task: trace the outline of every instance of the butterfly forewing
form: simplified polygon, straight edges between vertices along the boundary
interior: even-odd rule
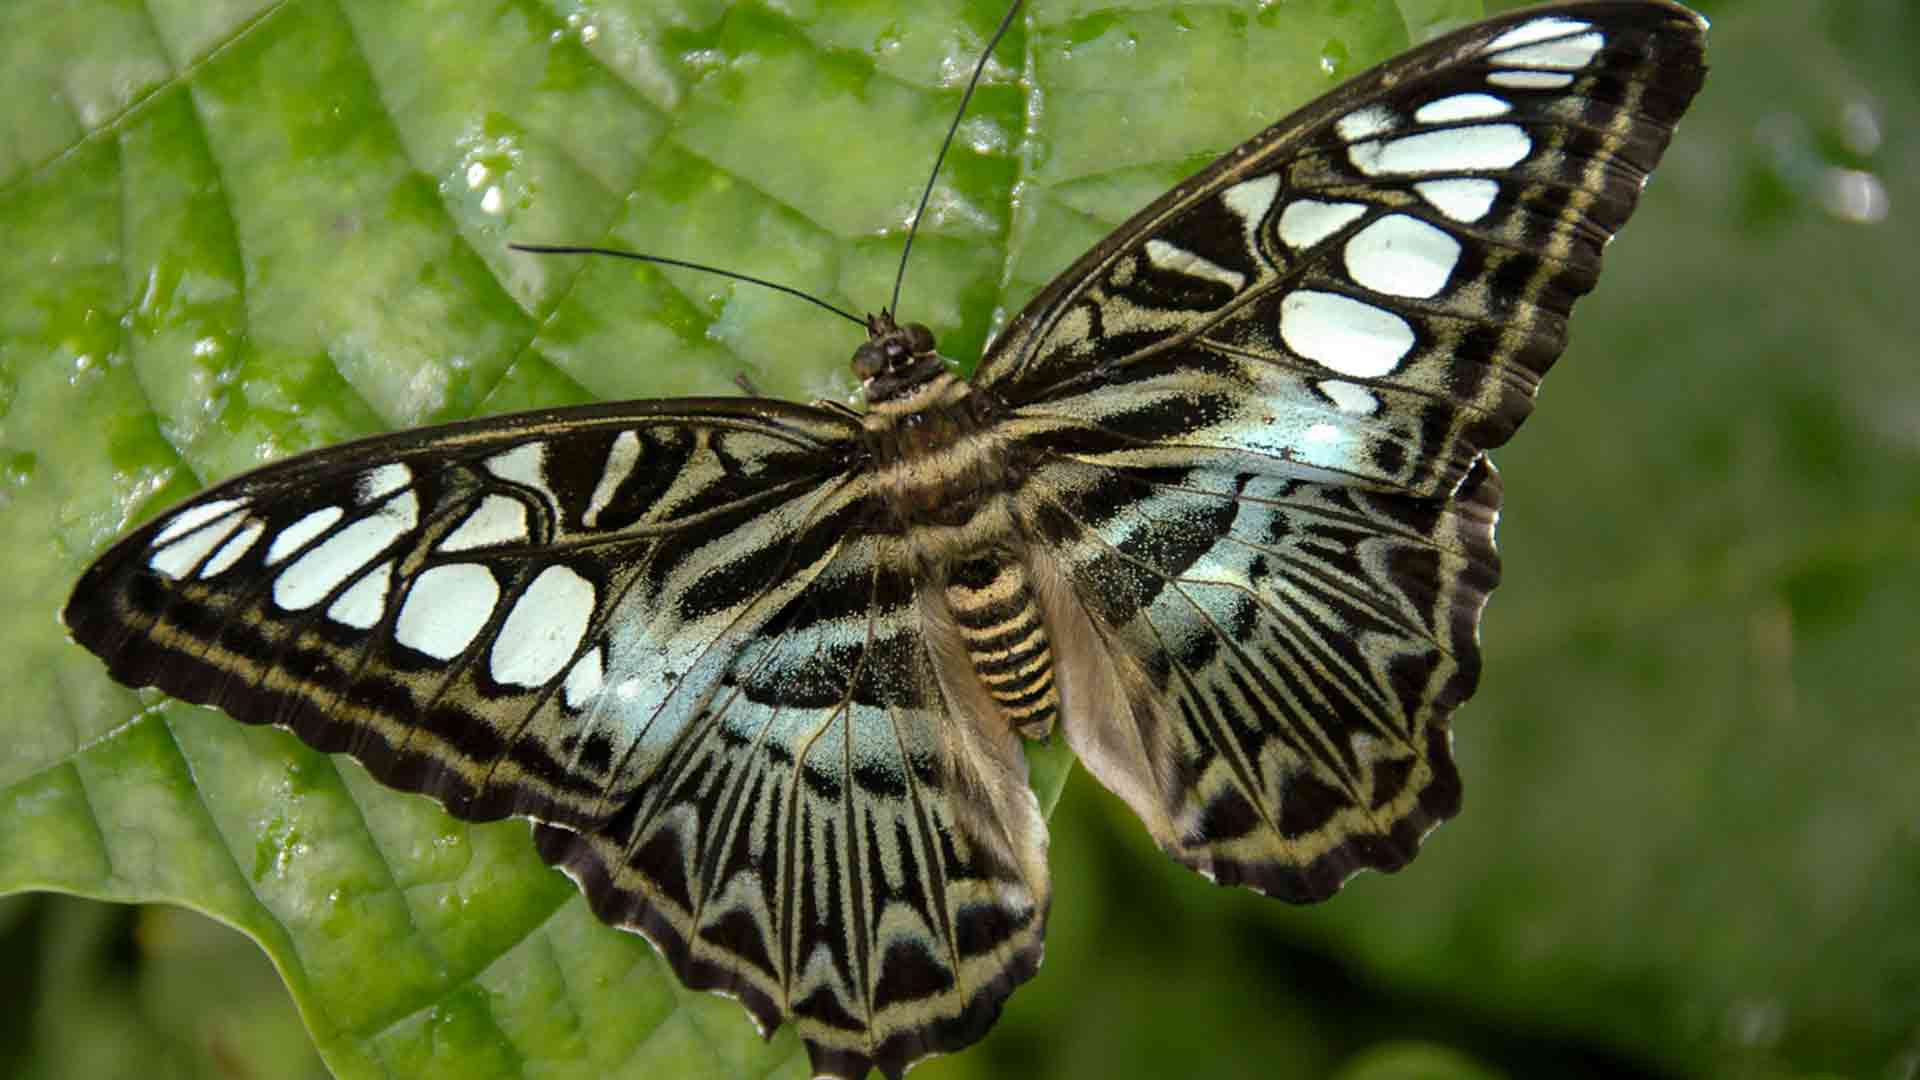
[[[479,421],[345,444],[213,487],[128,536],[85,572],[64,618],[119,679],[292,730],[468,820],[530,816],[542,856],[571,875],[603,920],[648,935],[686,985],[733,993],[765,1030],[793,1021],[819,1074],[853,1078],[976,1041],[1039,962],[1048,895],[1044,828],[1019,745],[1059,725],[1092,774],[1128,802],[1171,855],[1212,878],[1302,902],[1327,896],[1359,868],[1398,869],[1460,801],[1448,723],[1479,678],[1478,619],[1500,572],[1492,538],[1502,489],[1485,452],[1510,438],[1565,341],[1567,319],[1703,77],[1703,23],[1663,0],[1613,0],[1516,13],[1456,32],[1379,66],[1258,136],[1131,219],[1014,318],[970,385],[954,378],[924,329],[874,315],[852,366],[868,388],[867,412],[746,399],[637,402]]]
[[[1704,73],[1700,19],[1674,5],[1635,2],[1582,4],[1505,16],[1442,38],[1377,68],[1269,129],[1132,219],[1015,317],[976,378],[1018,409],[1019,421],[1065,452],[1122,466],[1234,461],[1251,470],[1306,475],[1431,495],[1451,493],[1481,453],[1505,442],[1530,410],[1538,381],[1564,347],[1570,306],[1596,283],[1602,247],[1627,217]]]
[[[127,537],[86,572],[64,616],[76,639],[105,657],[117,678],[225,709],[245,721],[285,725],[322,749],[350,751],[387,783],[434,795],[462,816],[487,820],[517,811],[564,823],[591,824],[626,792],[621,769],[636,735],[606,686],[635,663],[641,636],[671,659],[710,648],[733,608],[753,598],[761,581],[705,590],[715,611],[688,613],[678,597],[715,580],[776,576],[762,539],[799,553],[818,543],[816,512],[832,491],[849,431],[844,420],[789,405],[698,401],[583,410],[486,421],[347,444],[275,465],[218,486]]]

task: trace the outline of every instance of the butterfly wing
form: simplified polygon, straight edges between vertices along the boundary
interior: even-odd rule
[[[1052,623],[1067,626],[1058,669],[1065,736],[1092,773],[1128,802],[1170,855],[1213,879],[1299,902],[1323,899],[1360,868],[1396,869],[1411,859],[1426,831],[1458,810],[1461,786],[1449,751],[1448,717],[1475,689],[1479,668],[1477,622],[1499,572],[1492,539],[1501,489],[1490,463],[1478,463],[1453,500],[1425,499],[1367,489],[1206,468],[1119,469],[1068,461],[1042,469],[1024,490],[1028,525],[1053,551]]]
[[[540,828],[542,855],[575,876],[604,920],[639,929],[657,943],[689,986],[731,992],[769,1029],[784,1015],[794,1019],[818,1075],[863,1078],[874,1064],[892,1078],[923,1056],[968,1045],[985,1033],[1013,988],[1038,970],[1047,898],[1044,824],[1012,732],[970,724],[949,698],[929,649],[910,563],[897,538],[845,531],[830,552],[759,600],[752,639],[717,663],[704,704],[672,746],[656,756],[640,792],[602,827],[588,831]],[[684,677],[667,708],[687,693]]]
[[[1017,409],[1018,422],[1045,446],[1117,465],[1239,462],[1244,468],[1435,495],[1452,493],[1483,451],[1502,445],[1530,412],[1539,380],[1564,348],[1570,306],[1597,282],[1603,246],[1629,216],[1679,117],[1704,79],[1704,25],[1694,14],[1660,0],[1571,4],[1511,14],[1450,34],[1363,74],[1230,153],[1131,219],[1013,318],[974,380]]]
[[[978,1039],[1013,986],[1037,969],[1046,900],[1044,828],[1011,735],[992,741],[951,717],[902,553],[865,528],[876,508],[849,419],[833,413],[756,399],[646,402],[500,418],[375,438],[296,457],[214,487],[126,537],[85,572],[63,616],[76,639],[104,658],[117,679],[223,709],[244,722],[286,726],[317,749],[348,752],[388,785],[431,795],[463,819],[536,818],[541,852],[580,881],[596,913],[651,938],[687,985],[734,993],[766,1030],[793,1018],[821,1072],[856,1077],[876,1062],[894,1076],[916,1058]]]
[[[1492,541],[1500,487],[1484,452],[1505,442],[1530,411],[1538,382],[1563,348],[1571,304],[1596,283],[1603,246],[1625,219],[1704,74],[1702,21],[1678,6],[1654,0],[1570,4],[1507,15],[1446,36],[1363,75],[1229,154],[1126,223],[1012,320],[975,380],[1010,408],[1007,429],[1034,462],[1019,499],[1023,526],[1053,556],[1053,624],[1074,628],[1061,671],[1065,733],[1093,773],[1128,801],[1174,856],[1221,879],[1301,901],[1327,896],[1356,868],[1404,865],[1429,827],[1456,811],[1460,789],[1449,751],[1448,717],[1475,688],[1479,613],[1499,574]]]
[[[298,456],[217,485],[128,535],[84,572],[62,617],[76,640],[104,658],[116,679],[222,709],[246,722],[285,726],[319,749],[352,753],[386,784],[431,795],[464,819],[490,820],[514,813],[589,828],[626,794],[618,768],[629,748],[607,681],[641,625],[687,657],[726,615],[691,606],[685,594],[720,583],[729,602],[751,591],[814,524],[849,436],[843,422],[794,407],[689,400],[506,417],[384,436]]]

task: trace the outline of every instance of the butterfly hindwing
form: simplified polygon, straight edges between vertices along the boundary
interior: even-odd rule
[[[1116,465],[1176,465],[1204,461],[1435,495],[1451,493],[1483,451],[1502,445],[1531,410],[1536,385],[1564,346],[1570,306],[1596,283],[1603,245],[1625,220],[1704,73],[1702,22],[1676,5],[1600,2],[1513,13],[1449,35],[1376,68],[1253,139],[1130,220],[1015,317],[982,366],[976,381],[1005,399],[1043,446]]]
[[[949,739],[979,734],[947,699],[926,642],[915,581],[898,542],[850,532],[819,567],[806,569],[755,617],[751,639],[725,660],[706,703],[642,778],[637,794],[603,827],[586,833],[542,828],[541,852],[580,881],[601,918],[646,932],[691,987],[729,991],[769,1030],[790,1016],[807,1043],[816,1073],[857,1078],[875,1064],[891,1077],[925,1054],[962,1047],[984,1033],[1013,987],[1037,971],[1047,898],[1044,826],[1011,732],[1001,732],[993,746],[952,746]]]
[[[1169,854],[1223,884],[1241,884],[1294,901],[1322,900],[1360,868],[1395,870],[1411,859],[1426,831],[1458,810],[1460,792],[1446,721],[1473,692],[1480,669],[1477,624],[1499,572],[1492,536],[1501,493],[1496,472],[1482,461],[1453,500],[1433,500],[1301,480],[1204,469],[1121,470],[1064,461],[1041,471],[1029,485],[1030,528],[1043,531],[1103,643],[1105,670],[1062,670],[1070,691],[1100,680],[1126,688],[1125,699],[1097,716],[1069,708],[1064,721],[1068,739],[1092,774],[1129,802]]]

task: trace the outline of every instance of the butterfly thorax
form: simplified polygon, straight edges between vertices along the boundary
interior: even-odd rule
[[[865,388],[868,410],[863,419],[864,439],[881,496],[899,533],[921,533],[916,542],[934,544],[942,557],[963,555],[993,538],[974,535],[982,530],[995,531],[980,515],[1019,482],[1008,441],[996,425],[1002,411],[992,395],[979,392],[953,374],[950,363],[935,351],[931,332],[917,324],[899,325],[884,313],[869,320],[870,337],[854,354],[851,366]]]

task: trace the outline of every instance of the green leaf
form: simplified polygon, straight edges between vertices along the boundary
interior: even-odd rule
[[[788,298],[715,278],[620,263],[511,254],[508,240],[592,243],[699,259],[800,285],[855,310],[885,304],[908,218],[970,62],[1000,14],[991,3],[851,4],[830,13],[690,1],[608,6],[320,3],[8,5],[0,14],[0,226],[10,240],[0,254],[0,538],[13,570],[0,584],[0,676],[13,706],[0,725],[0,890],[47,889],[115,901],[180,903],[258,940],[282,973],[326,1065],[338,1075],[800,1075],[805,1058],[789,1032],[763,1045],[737,1005],[680,988],[644,941],[596,923],[568,881],[539,863],[522,822],[469,827],[285,736],[115,685],[61,633],[55,616],[80,569],[121,531],[202,486],[265,460],[389,428],[589,399],[728,392],[741,373],[770,395],[845,398],[856,331]],[[1392,5],[1331,1],[1261,10],[1033,6],[1002,47],[937,187],[902,302],[956,357],[976,357],[994,322],[1132,210],[1205,161],[1361,67],[1405,46],[1415,19]],[[1072,764],[1061,747],[1036,754],[1036,780],[1051,807]]]

